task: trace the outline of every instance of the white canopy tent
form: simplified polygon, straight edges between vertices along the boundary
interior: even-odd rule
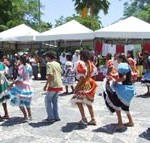
[[[71,21],[66,23],[62,25],[47,31],[40,34],[36,36],[36,41],[43,41],[60,40],[87,40],[94,39],[94,32],[90,29],[81,24],[74,20]]]
[[[13,41],[18,42],[16,41],[24,42],[31,41],[35,41],[35,35],[39,34],[39,32],[38,32],[24,24],[20,24],[22,25],[19,25],[10,29],[7,30],[0,33],[0,41],[6,41],[8,42]]]
[[[98,38],[107,38],[130,39],[150,39],[150,24],[146,22],[132,16],[128,18],[123,20],[116,23],[103,28],[96,31],[95,32],[95,37]]]

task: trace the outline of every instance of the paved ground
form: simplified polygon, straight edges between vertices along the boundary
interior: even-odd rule
[[[99,86],[95,100],[94,104],[96,120],[97,120],[97,126],[89,126],[85,128],[81,127],[77,123],[80,119],[80,115],[77,108],[70,105],[70,100],[72,95],[59,96],[59,108],[61,120],[60,122],[56,122],[52,124],[44,123],[40,121],[46,118],[46,114],[44,104],[44,92],[42,91],[45,81],[34,81],[35,96],[33,98],[32,106],[33,120],[29,122],[25,122],[21,119],[22,115],[19,108],[10,106],[9,104],[9,108],[11,119],[7,121],[0,122],[0,143],[146,143],[150,142],[150,131],[147,130],[150,126],[150,98],[144,98],[138,95],[146,93],[146,87],[142,86],[140,83],[136,83],[137,91],[137,96],[133,100],[131,104],[131,109],[133,117],[135,124],[135,126],[131,128],[127,128],[127,130],[121,133],[115,132],[114,127],[116,122],[116,118],[115,114],[111,116],[106,108],[102,96],[97,95],[102,92],[102,82],[98,82]],[[126,122],[126,117],[123,112],[124,122]],[[88,117],[90,116],[86,110]],[[2,110],[0,106],[1,113],[2,115]]]

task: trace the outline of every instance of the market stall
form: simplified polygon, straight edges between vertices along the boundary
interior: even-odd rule
[[[62,25],[57,27],[44,32],[36,36],[36,41],[51,41],[55,40],[53,41],[60,40],[93,40],[94,38],[94,32],[90,29],[86,27],[78,22],[74,20],[70,21]]]

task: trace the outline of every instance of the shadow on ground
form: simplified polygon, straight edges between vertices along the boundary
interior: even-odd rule
[[[150,141],[150,129],[149,127],[146,131],[139,135],[139,137],[146,139]]]
[[[60,96],[71,96],[73,93],[62,93],[60,94],[58,95]],[[70,98],[71,98],[72,97],[70,97]]]
[[[24,123],[27,123],[26,119],[25,121],[23,117],[13,117],[8,120],[4,120],[2,124],[0,125],[3,126],[12,126]]]
[[[70,122],[72,123],[68,123],[60,129],[62,130],[62,131],[67,133],[68,132],[72,132],[74,130],[79,130],[83,129],[87,127],[88,126],[80,124],[77,122]]]
[[[47,126],[54,124],[54,122],[52,123],[48,122],[44,122],[40,121],[42,122],[30,123],[28,124],[34,128],[42,127]]]
[[[46,80],[43,80],[39,83],[46,83]]]
[[[112,134],[120,132],[121,133],[126,131],[127,129],[127,127],[120,128],[118,129],[116,124],[108,124],[104,126],[93,130],[93,132],[99,132],[103,133]]]
[[[140,98],[138,97],[143,98],[150,98],[150,95],[144,94],[140,94],[142,95],[138,95],[135,97]]]

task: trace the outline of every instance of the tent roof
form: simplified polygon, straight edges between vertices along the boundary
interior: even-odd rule
[[[75,40],[94,39],[94,32],[90,29],[86,27],[78,22],[74,20],[70,21],[62,25],[47,31],[42,33],[37,36],[36,35],[36,40],[38,41],[42,41],[59,40]]]
[[[35,35],[39,34],[39,32],[38,32],[24,24],[20,24],[22,25],[19,25],[10,29],[7,30],[0,33],[0,41],[33,41],[35,39]]]
[[[96,31],[95,32],[95,37],[111,38],[130,39],[150,39],[150,24],[146,22],[132,16],[116,23],[103,28]]]

